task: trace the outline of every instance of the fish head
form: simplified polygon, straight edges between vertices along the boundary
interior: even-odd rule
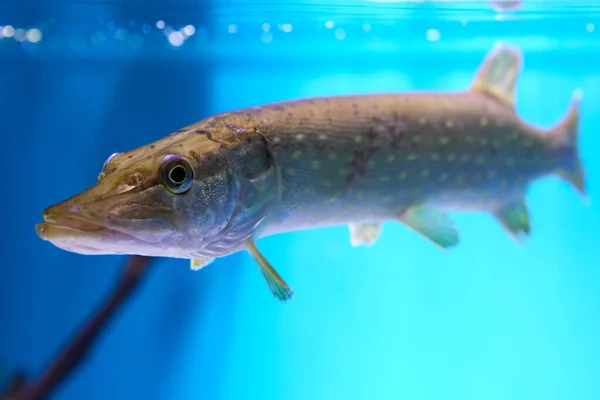
[[[210,135],[185,132],[172,135],[155,143],[127,152],[114,154],[107,159],[96,183],[86,190],[66,200],[45,209],[43,213],[44,221],[36,226],[37,235],[62,249],[81,254],[132,254],[184,258],[213,257],[227,254],[239,249],[264,218],[274,192],[275,176],[264,142],[238,139],[223,143],[216,142]]]

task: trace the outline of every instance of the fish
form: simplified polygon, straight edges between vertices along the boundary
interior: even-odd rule
[[[566,114],[553,126],[545,130],[526,123],[517,114],[515,104],[516,84],[524,63],[520,48],[499,41],[485,54],[467,88],[456,91],[419,91],[327,96],[287,100],[218,113],[169,134],[163,138],[131,150],[115,153],[107,158],[95,184],[73,196],[46,208],[36,228],[38,236],[63,250],[86,255],[137,255],[188,259],[192,270],[201,270],[216,259],[245,251],[255,260],[272,294],[282,302],[293,298],[295,293],[257,247],[258,240],[271,235],[330,226],[349,226],[350,246],[371,246],[380,238],[383,223],[396,221],[442,250],[458,246],[459,232],[449,213],[454,212],[482,212],[491,214],[511,237],[520,242],[532,234],[525,194],[531,182],[553,175],[567,182],[580,194],[586,197],[585,174],[578,147],[580,89],[574,89]]]

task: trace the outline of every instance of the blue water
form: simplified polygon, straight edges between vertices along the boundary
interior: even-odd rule
[[[458,90],[468,87],[482,58],[498,39],[521,46],[525,63],[517,88],[517,113],[531,124],[547,128],[562,119],[574,89],[582,88],[580,151],[587,173],[588,204],[565,182],[550,177],[532,185],[527,195],[533,235],[519,247],[488,214],[454,215],[462,237],[459,247],[443,252],[402,226],[388,222],[379,241],[372,248],[351,248],[347,227],[334,227],[269,237],[258,243],[261,250],[295,290],[297,297],[285,305],[274,299],[250,256],[236,253],[195,274],[183,260],[159,260],[137,292],[100,337],[85,364],[58,387],[53,399],[285,399],[574,399],[600,399],[600,157],[600,12],[590,3],[526,2],[520,12],[496,13],[488,3],[350,3],[226,4],[113,2],[43,3],[0,3],[0,132],[2,140],[2,227],[0,279],[0,358],[4,372],[20,370],[35,378],[111,289],[126,259],[118,256],[83,256],[63,251],[37,238],[34,229],[44,208],[92,185],[108,154],[143,145],[215,112],[279,100],[318,95],[417,90]]]

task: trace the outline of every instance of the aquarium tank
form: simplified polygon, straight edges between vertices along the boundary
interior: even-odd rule
[[[3,181],[0,274],[0,380],[5,399],[192,399],[229,400],[382,399],[591,400],[600,398],[600,159],[595,155],[600,146],[600,6],[591,1],[234,1],[16,0],[0,2],[0,125]],[[519,71],[501,66],[516,79],[513,100],[503,104],[502,113],[514,112],[526,125],[546,132],[565,119],[574,100],[579,106],[573,145],[581,160],[583,182],[551,174],[531,182],[524,195],[531,233],[514,238],[492,212],[450,212],[460,238],[457,245],[443,250],[398,221],[385,221],[376,241],[367,246],[353,246],[348,224],[311,227],[267,236],[257,241],[258,248],[294,291],[294,298],[281,302],[272,295],[252,256],[244,250],[219,258],[195,272],[186,258],[157,257],[150,260],[122,255],[83,255],[54,246],[35,232],[44,210],[96,184],[108,156],[146,146],[198,121],[220,113],[291,100],[385,93],[447,93],[471,90],[484,57],[501,44],[513,46],[523,58]],[[137,261],[136,279],[116,289],[128,262]],[[483,105],[473,102],[463,107],[454,105],[475,118]],[[415,117],[440,111],[434,105],[413,110]],[[501,98],[508,81],[491,74],[497,81]],[[446,128],[465,121],[448,119]],[[381,191],[381,202],[395,200]],[[499,170],[510,185],[510,172]],[[321,102],[308,111],[319,113]]]

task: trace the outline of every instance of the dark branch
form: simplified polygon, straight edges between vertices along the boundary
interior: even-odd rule
[[[78,334],[72,340],[67,346],[55,359],[41,375],[37,380],[23,383],[22,378],[18,381],[14,380],[6,394],[1,398],[13,400],[41,400],[48,396],[82,361],[86,356],[97,338],[118,309],[131,294],[147,271],[151,258],[139,256],[131,256],[125,268],[121,278],[107,301],[102,305]]]
[[[2,397],[2,399],[8,400],[17,398],[15,396],[22,390],[26,383],[25,375],[21,373],[13,374],[6,389],[6,393]]]

